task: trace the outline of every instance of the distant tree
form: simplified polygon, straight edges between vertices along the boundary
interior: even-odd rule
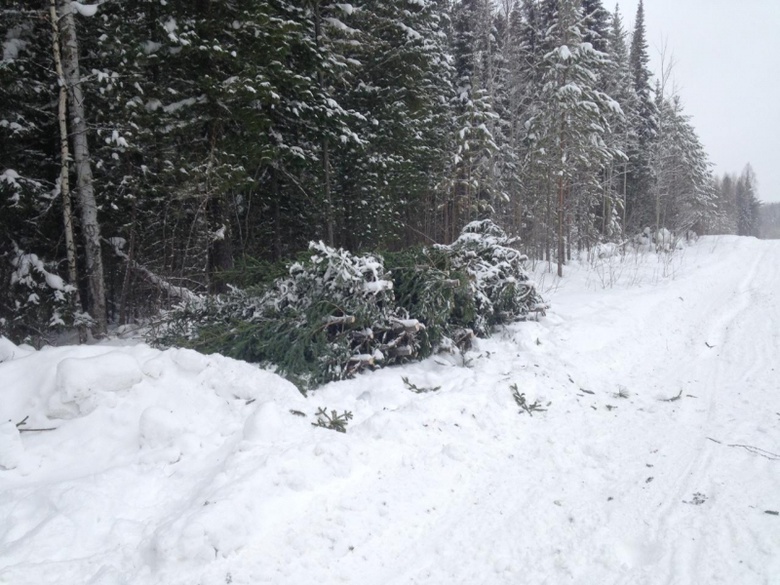
[[[629,164],[628,153],[636,150],[637,136],[633,122],[636,117],[636,95],[631,74],[628,48],[626,44],[626,33],[620,13],[617,6],[613,14],[608,35],[607,51],[609,58],[604,76],[604,91],[619,104],[621,112],[608,112],[611,132],[606,139],[610,147],[621,152],[624,156],[614,159],[609,168],[607,179],[610,188],[606,190],[602,217],[603,223],[602,232],[608,237],[612,237],[626,227],[626,202]]]
[[[737,180],[735,187],[735,193],[737,234],[744,236],[759,236],[759,214],[760,202],[757,197],[757,182],[756,177],[751,165],[747,164],[743,171]]]
[[[655,229],[664,227],[682,235],[691,229],[701,232],[715,210],[715,194],[712,185],[710,164],[706,153],[690,121],[690,117],[684,114],[679,96],[674,95],[668,98],[661,97],[658,101],[659,129],[654,150],[653,160],[655,203]]]
[[[780,203],[771,203],[761,205],[759,209],[759,237],[766,239],[780,239]]]

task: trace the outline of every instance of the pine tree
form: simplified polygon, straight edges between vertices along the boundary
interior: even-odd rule
[[[582,0],[581,8],[584,18],[582,29],[583,29],[583,41],[591,44],[598,51],[606,53],[608,48],[609,40],[610,16],[603,6],[601,0]]]
[[[374,1],[364,4],[348,21],[357,31],[345,53],[354,66],[348,83],[342,83],[336,90],[337,100],[362,115],[355,127],[363,143],[358,147],[344,150],[336,162],[338,179],[336,189],[343,211],[340,242],[351,249],[369,245],[397,246],[400,238],[407,243],[416,242],[422,237],[438,235],[436,207],[439,187],[452,146],[451,97],[454,93],[451,83],[452,71],[446,51],[444,36],[445,18],[437,2],[430,1],[405,4]]]
[[[636,116],[636,96],[633,87],[629,62],[629,52],[625,41],[626,35],[618,6],[612,16],[608,39],[608,51],[609,59],[604,77],[605,83],[605,92],[619,104],[622,113],[609,113],[608,117],[612,131],[607,140],[611,147],[623,153],[623,157],[614,160],[609,170],[610,198],[605,200],[605,208],[602,216],[604,221],[603,232],[612,237],[618,229],[626,229],[626,204],[629,162],[627,152],[636,152],[637,136],[632,123]]]
[[[542,12],[538,0],[522,0],[521,5],[515,9],[511,22],[515,43],[509,52],[510,70],[511,120],[513,124],[513,142],[518,162],[518,193],[514,198],[514,229],[532,249],[532,253],[537,257],[550,259],[549,246],[552,226],[549,203],[548,182],[542,166],[534,162],[537,154],[531,134],[531,121],[536,118],[543,104],[539,100],[542,85],[543,61],[545,54],[543,44],[546,30],[541,22]]]

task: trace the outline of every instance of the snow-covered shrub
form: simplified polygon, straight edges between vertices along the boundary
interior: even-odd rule
[[[675,248],[675,239],[670,231],[665,228],[660,228],[655,235],[655,242],[657,251],[671,252]]]
[[[37,255],[23,251],[18,246],[14,246],[12,254],[7,259],[0,270],[0,277],[4,281],[3,308],[4,317],[0,321],[0,333],[16,341],[40,339],[52,330],[67,326],[78,325],[85,316],[72,310],[70,298],[75,289],[70,284],[66,284],[56,272],[56,267],[46,262]]]
[[[645,228],[642,233],[636,235],[632,238],[632,242],[637,252],[651,252],[655,250],[652,234],[650,228]]]
[[[619,255],[621,252],[621,245],[614,242],[603,242],[595,245],[592,250],[593,257],[600,259],[610,258]]]

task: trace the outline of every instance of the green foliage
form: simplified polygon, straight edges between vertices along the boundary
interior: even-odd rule
[[[450,259],[444,250],[436,248],[417,248],[403,252],[385,256],[393,278],[397,304],[426,325],[430,349],[439,344],[447,337],[451,337],[451,329],[458,327],[468,327],[476,315],[476,305],[469,289],[469,277],[466,271],[453,269]]]
[[[162,327],[155,334],[155,341],[162,345],[183,345],[206,353],[217,352],[239,359],[272,366],[304,389],[352,376],[359,371],[427,357],[438,348],[460,347],[469,343],[473,331],[486,337],[493,325],[519,319],[545,307],[523,268],[524,256],[508,246],[511,242],[499,227],[488,221],[470,223],[454,245],[408,251],[390,256],[392,267],[388,271],[381,256],[369,254],[358,256],[317,243],[310,244],[310,257],[290,265],[287,276],[251,289],[232,288],[228,294],[201,298],[195,303],[183,304],[165,315]]]
[[[512,391],[512,396],[517,404],[521,409],[519,413],[526,412],[531,416],[533,416],[533,412],[543,412],[547,410],[541,406],[538,400],[537,400],[532,403],[528,403],[524,393],[520,393],[519,389],[516,383],[514,383],[509,387]]]
[[[425,338],[425,328],[395,305],[391,281],[387,280],[381,258],[371,255],[359,256],[312,242],[310,259],[290,265],[288,276],[275,280],[271,285],[251,290],[232,289],[228,294],[203,298],[199,303],[183,305],[167,315],[163,329],[158,335],[158,341],[164,345],[177,343],[208,353],[216,352],[247,361],[274,365],[279,372],[305,388],[348,377],[361,370],[383,364],[398,363],[419,355],[422,348],[429,348],[431,344],[419,342],[418,338]]]
[[[313,426],[325,428],[346,434],[346,427],[349,421],[354,417],[351,411],[345,411],[341,414],[338,414],[336,410],[332,410],[329,414],[325,408],[321,407],[316,411],[317,422],[312,424]]]
[[[4,309],[0,313],[0,335],[6,336],[15,341],[31,342],[36,345],[47,340],[49,334],[65,326],[81,324],[87,316],[73,310],[71,299],[74,288],[66,284],[56,272],[56,266],[46,262],[35,254],[26,252],[14,245],[14,251],[5,258],[0,255],[0,278],[10,284],[0,298]]]
[[[402,381],[403,381],[406,388],[413,392],[418,394],[422,393],[435,392],[441,389],[441,386],[431,387],[421,387],[414,384],[406,377],[402,377]]]

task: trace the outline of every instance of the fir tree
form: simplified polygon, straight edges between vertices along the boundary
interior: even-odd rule
[[[636,151],[637,135],[632,122],[636,116],[636,94],[633,89],[626,36],[619,8],[615,6],[608,37],[608,51],[609,59],[604,77],[604,91],[617,102],[621,109],[621,115],[611,112],[608,116],[612,132],[608,138],[608,144],[613,148],[622,152],[624,156],[619,159],[615,159],[609,169],[608,180],[610,186],[603,211],[603,234],[612,237],[618,229],[626,229],[626,204],[629,162],[627,153]]]
[[[645,28],[643,0],[639,0],[629,56],[629,63],[635,97],[635,110],[631,112],[631,122],[637,141],[630,145],[629,156],[630,161],[627,180],[626,209],[627,224],[632,229],[638,230],[652,223],[654,218],[652,196],[654,178],[652,174],[651,160],[654,140],[658,130],[657,112],[650,83],[649,59]]]
[[[607,111],[619,111],[619,106],[608,96],[597,89],[598,70],[604,66],[606,56],[594,50],[591,44],[583,42],[580,26],[581,12],[574,0],[563,0],[546,41],[553,49],[545,55],[542,91],[539,97],[542,104],[539,113],[531,122],[531,138],[534,142],[535,162],[542,167],[547,178],[546,190],[550,199],[549,208],[555,207],[558,273],[562,275],[562,268],[567,256],[566,243],[570,241],[573,214],[589,208],[593,203],[592,194],[599,190],[599,174],[615,155],[603,140],[609,131]],[[580,177],[584,182],[573,191],[573,183]]]
[[[498,149],[492,130],[498,117],[494,109],[492,89],[495,52],[496,52],[492,6],[488,0],[463,0],[454,8],[452,44],[455,68],[455,110],[456,150],[449,173],[452,184],[452,193],[445,222],[446,240],[454,239],[461,226],[478,216],[489,214],[492,210],[491,204],[496,196],[493,172],[495,155]]]
[[[661,100],[659,110],[659,131],[655,149],[654,172],[656,179],[656,226],[666,228],[677,234],[684,234],[692,228],[700,232],[714,209],[710,164],[703,147],[688,117],[683,112],[681,101],[677,95],[670,98]]]

